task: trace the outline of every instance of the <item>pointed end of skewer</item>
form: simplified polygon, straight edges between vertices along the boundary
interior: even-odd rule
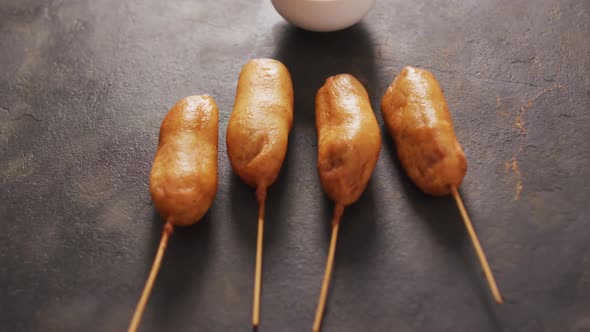
[[[494,299],[497,304],[503,304],[504,302],[502,297],[500,293],[499,292],[498,290],[497,293],[494,294]]]
[[[258,325],[253,325],[252,330],[252,332],[258,332]]]
[[[319,322],[317,317],[313,324],[312,328],[312,332],[320,332],[320,326],[321,322],[320,320]]]
[[[455,200],[474,247],[475,250],[483,270],[491,292],[496,303],[498,304],[502,304],[503,300],[488,262],[472,224],[470,219],[465,208],[462,200],[457,188],[454,186],[451,187],[451,192]]]

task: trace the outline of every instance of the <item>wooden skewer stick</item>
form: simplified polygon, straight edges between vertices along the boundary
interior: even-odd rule
[[[503,300],[500,293],[493,275],[484,252],[468,215],[465,208],[457,188],[453,186],[451,188],[452,194],[457,204],[459,210],[472,242],[481,265],[488,283],[491,292],[495,300],[498,304],[502,304]]]
[[[264,215],[265,209],[266,187],[259,187],[257,190],[257,198],[259,205],[258,222],[257,245],[256,256],[254,290],[253,309],[252,320],[253,330],[257,331],[260,319],[260,308],[261,286],[262,264],[264,229]]]
[[[313,325],[313,332],[319,332],[321,327],[322,320],[326,302],[328,291],[330,284],[334,258],[338,235],[339,225],[344,209],[344,205],[337,204],[334,209],[334,213],[332,223],[331,238],[328,256],[321,291]]]
[[[173,231],[173,224],[168,220],[164,226],[158,250],[151,269],[145,286],[138,303],[128,330],[128,332],[133,332],[137,331],[140,322],[153,286],[155,280],[159,271],[168,240]]]

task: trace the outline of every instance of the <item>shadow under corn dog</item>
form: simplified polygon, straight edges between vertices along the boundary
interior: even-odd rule
[[[232,172],[230,182],[230,200],[233,226],[236,230],[236,233],[242,247],[248,253],[255,254],[256,248],[257,226],[256,220],[258,210],[252,207],[257,205],[255,190],[243,182],[237,175]],[[289,160],[294,158],[294,149],[288,149],[286,157],[283,165],[275,183],[268,190],[265,217],[269,221],[265,226],[265,247],[272,248],[273,244],[281,241],[281,235],[280,234],[285,227],[285,222],[289,217],[289,211],[285,208],[289,203],[289,198],[284,195],[288,185],[288,179],[282,174],[287,174],[291,171]]]
[[[348,206],[342,217],[339,244],[343,247],[338,248],[338,262],[335,266],[335,271],[337,271],[339,265],[345,269],[349,266],[356,269],[360,266],[368,265],[374,259],[369,259],[368,255],[378,255],[375,238],[377,229],[376,226],[377,222],[375,213],[376,209],[375,195],[377,190],[374,185],[374,181],[371,178],[364,192],[356,203]],[[326,232],[328,236],[330,231],[328,222],[326,222]]]
[[[282,233],[287,227],[287,222],[290,216],[291,212],[288,208],[292,203],[291,198],[287,195],[289,183],[294,179],[290,179],[285,175],[294,172],[293,167],[293,160],[295,160],[295,148],[290,140],[282,167],[276,180],[272,186],[268,190],[265,217],[269,222],[265,224],[265,234],[264,245],[270,252],[275,245],[279,245],[284,238]]]
[[[383,139],[384,146],[392,160],[395,170],[391,175],[400,179],[400,189],[412,208],[424,222],[431,234],[428,238],[434,238],[440,245],[444,252],[467,264],[454,264],[452,268],[458,268],[464,271],[469,284],[468,288],[475,288],[484,308],[485,314],[496,331],[503,331],[497,313],[498,307],[493,305],[487,295],[488,291],[485,284],[481,282],[479,268],[476,257],[471,252],[465,228],[458,220],[461,216],[455,205],[452,197],[436,197],[423,193],[411,180],[404,171],[397,154],[396,147],[390,135],[386,134]]]
[[[436,197],[425,194],[414,184],[404,171],[400,161],[397,155],[397,149],[391,137],[384,128],[386,135],[383,137],[384,149],[388,150],[386,154],[390,157],[395,170],[390,176],[399,178],[401,187],[397,188],[404,193],[404,196],[412,208],[427,225],[434,238],[444,246],[445,250],[456,256],[461,255],[461,253],[468,245],[465,238],[466,232],[464,228],[461,224],[456,222],[460,216],[459,212],[454,204],[452,197]]]
[[[294,124],[290,139],[290,146],[305,144],[310,156],[298,156],[298,162],[304,160],[316,179],[317,187],[321,188],[317,170],[317,140],[315,110],[316,94],[328,77],[343,73],[351,74],[359,80],[368,92],[376,117],[378,109],[373,101],[377,101],[381,93],[377,80],[377,71],[374,61],[374,51],[370,33],[364,25],[361,23],[347,29],[329,33],[317,33],[304,30],[286,24],[278,30],[278,46],[273,57],[284,63],[291,73],[294,89]],[[371,197],[369,193],[364,193],[355,207],[350,207],[351,211],[363,211],[359,213],[344,214],[345,224],[353,223],[358,225],[343,226],[343,236],[348,238],[346,229],[350,228],[356,232],[354,242],[362,243],[366,246],[374,246],[373,237],[374,229],[361,224],[368,223],[366,219],[372,208],[369,203]],[[324,195],[320,200],[322,208],[318,222],[322,223],[323,232],[327,241],[330,237],[330,222],[332,215],[333,207],[329,199]],[[370,182],[366,191],[373,192],[372,183]],[[342,246],[350,246],[343,240]],[[290,147],[289,152],[295,149]]]
[[[239,239],[241,249],[249,255],[243,259],[253,260],[256,248],[257,226],[256,220],[258,211],[256,207],[257,203],[255,194],[255,190],[246,185],[233,171],[230,176],[229,203],[231,205],[232,227],[236,230],[234,232]]]

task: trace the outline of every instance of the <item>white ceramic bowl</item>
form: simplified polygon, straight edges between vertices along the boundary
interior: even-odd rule
[[[351,26],[359,22],[370,10],[375,5],[375,0],[271,0],[272,4],[280,15],[290,23],[303,29],[314,31],[324,32],[340,30]]]

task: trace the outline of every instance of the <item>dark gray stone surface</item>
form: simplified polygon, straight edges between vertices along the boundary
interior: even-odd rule
[[[205,93],[213,94],[220,108],[219,193],[211,211],[200,224],[174,233],[141,327],[143,331],[249,331],[257,218],[254,194],[231,173],[225,147],[225,131],[240,67],[251,57],[276,57],[289,66],[295,83],[296,113],[287,160],[278,182],[271,188],[268,204],[261,331],[310,331],[328,247],[331,204],[322,194],[316,170],[316,140],[313,110],[315,92],[328,75],[349,71],[367,86],[376,112],[385,88],[405,64],[431,69],[443,87],[470,167],[461,190],[507,304],[494,306],[453,200],[421,194],[400,170],[388,135],[373,178],[362,199],[345,212],[323,331],[590,331],[590,145],[590,3],[586,0],[556,1],[380,1],[360,26],[334,34],[314,34],[289,27],[266,1],[118,1],[2,0],[0,6],[0,218],[0,325],[4,331],[122,331],[127,327],[156,250],[162,225],[149,200],[148,174],[155,151],[159,125],[167,110],[183,96]]]

